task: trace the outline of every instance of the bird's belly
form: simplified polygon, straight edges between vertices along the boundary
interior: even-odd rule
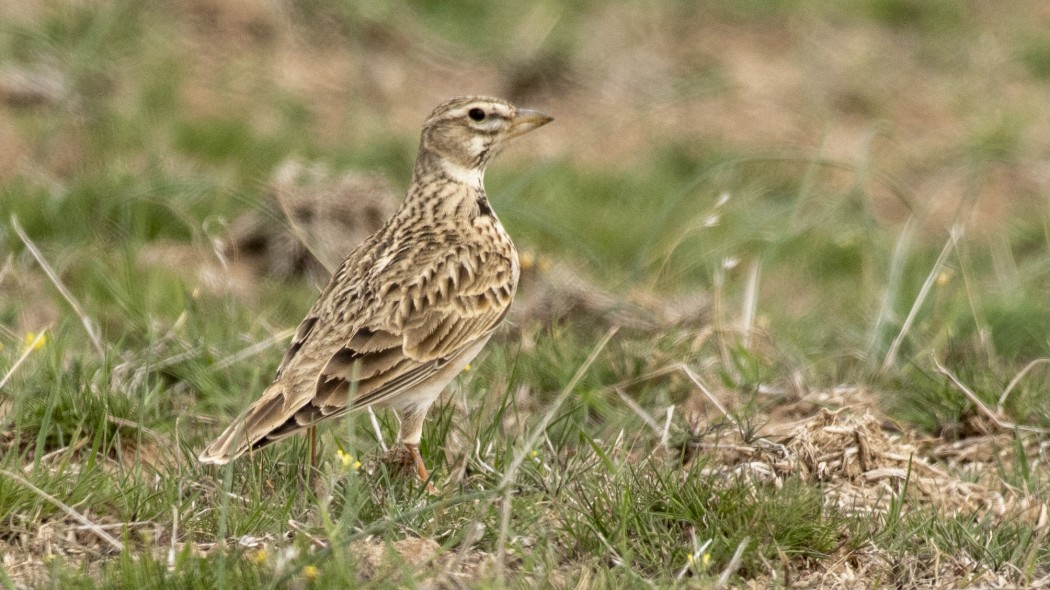
[[[389,407],[399,410],[408,409],[426,411],[439,396],[448,383],[463,371],[467,364],[474,359],[490,338],[485,337],[465,349],[432,377],[411,390],[407,391],[390,401]]]

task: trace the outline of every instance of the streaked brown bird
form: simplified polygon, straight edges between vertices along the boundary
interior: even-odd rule
[[[223,464],[329,419],[371,406],[393,408],[401,417],[400,438],[422,481],[430,478],[418,449],[425,415],[446,385],[477,355],[507,314],[519,279],[519,261],[513,244],[491,207],[482,182],[487,164],[511,139],[551,122],[551,116],[490,97],[459,97],[439,105],[423,124],[419,153],[406,199],[388,222],[355,249],[333,275],[297,331],[271,385],[222,434],[198,455],[204,464]]]

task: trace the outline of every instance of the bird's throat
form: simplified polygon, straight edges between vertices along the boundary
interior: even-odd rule
[[[484,167],[467,167],[441,157],[427,150],[422,150],[418,159],[409,193],[402,207],[406,215],[411,215],[413,210],[420,210],[428,215],[449,218],[453,217],[467,220],[480,216],[495,217],[483,186]]]
[[[480,189],[483,187],[484,173],[484,169],[479,167],[466,167],[444,159],[439,160],[440,165],[448,177],[455,181],[470,187]]]

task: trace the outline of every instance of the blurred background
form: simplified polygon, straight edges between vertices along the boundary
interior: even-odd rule
[[[111,339],[147,342],[149,324],[171,324],[203,297],[202,309],[251,310],[254,329],[271,333],[296,321],[315,293],[309,281],[290,291],[288,278],[306,274],[315,286],[344,252],[390,214],[407,185],[421,122],[436,104],[456,94],[491,94],[553,114],[558,122],[516,143],[490,170],[488,188],[497,210],[540,278],[524,285],[517,326],[579,320],[584,324],[647,322],[652,329],[692,321],[730,333],[743,352],[761,356],[762,381],[801,373],[818,383],[861,378],[933,352],[1013,366],[1050,353],[1046,197],[1050,187],[1050,9],[1037,2],[963,3],[945,0],[630,2],[445,2],[371,3],[188,0],[177,2],[4,2],[0,30],[0,233],[7,255],[0,285],[3,338],[13,344],[47,326],[80,330],[13,230],[13,215]],[[302,240],[328,255],[314,262]],[[566,295],[578,298],[549,313]]]

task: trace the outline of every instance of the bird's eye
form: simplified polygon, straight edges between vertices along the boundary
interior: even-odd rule
[[[468,115],[472,120],[477,121],[481,121],[485,119],[486,115],[485,111],[479,108],[473,108],[468,111]]]

